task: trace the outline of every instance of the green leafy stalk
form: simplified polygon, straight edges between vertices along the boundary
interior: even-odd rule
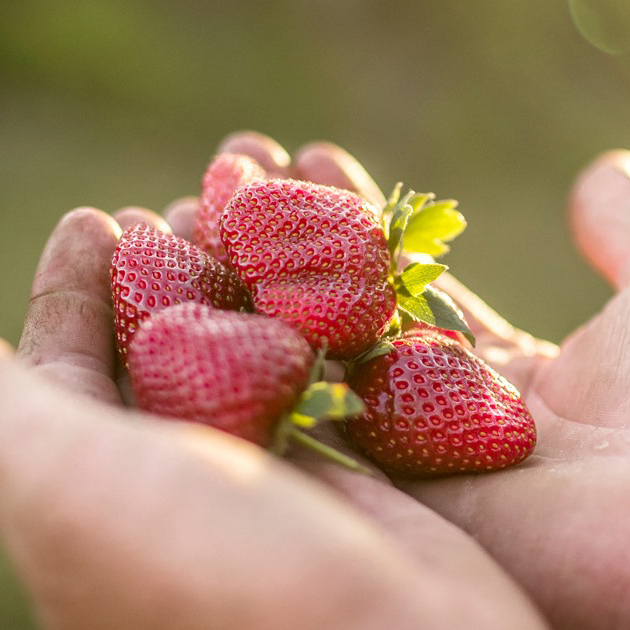
[[[385,207],[384,216],[390,220],[386,232],[391,260],[390,280],[397,294],[399,309],[413,319],[441,328],[460,331],[474,344],[474,338],[461,314],[452,302],[444,298],[444,294],[428,286],[446,270],[446,266],[434,262],[409,264],[402,272],[398,272],[399,260],[403,251],[426,254],[431,257],[443,255],[450,249],[445,242],[453,239],[465,229],[466,222],[462,214],[456,209],[458,204],[453,200],[436,201],[433,193],[417,193],[409,191],[401,197],[402,184],[397,184]]]
[[[400,193],[402,189],[403,183],[399,181],[395,186],[390,195],[384,207],[382,213],[384,231],[388,232],[394,207],[396,206],[400,198]]]
[[[321,349],[313,365],[307,387],[302,393],[293,409],[278,422],[271,451],[279,455],[285,452],[290,441],[294,441],[310,448],[351,470],[369,473],[369,470],[348,456],[306,434],[304,430],[311,429],[323,421],[338,421],[364,412],[365,406],[363,400],[344,383],[330,383],[319,380],[323,372],[325,349]]]
[[[399,247],[402,241],[402,237],[407,225],[408,220],[414,210],[413,206],[409,202],[414,193],[411,191],[393,207],[391,214],[391,219],[389,225],[388,246],[390,255],[392,260],[397,259]]]
[[[291,422],[297,426],[305,428],[311,428],[324,419],[339,420],[351,415],[356,415],[364,412],[365,406],[361,398],[357,395],[344,383],[329,383],[321,381],[313,384],[304,391],[290,416]]]
[[[322,455],[328,459],[337,463],[350,470],[372,476],[373,474],[371,470],[364,466],[354,459],[340,452],[333,448],[326,445],[312,437],[298,430],[290,429],[290,437],[298,443]]]

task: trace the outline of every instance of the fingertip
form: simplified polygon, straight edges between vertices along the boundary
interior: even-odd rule
[[[13,358],[15,351],[12,345],[5,340],[0,338],[0,360],[7,360]]]
[[[630,284],[630,151],[618,149],[603,153],[584,169],[579,175],[571,191],[568,204],[569,220],[576,244],[587,260],[610,282],[619,289]]]
[[[381,190],[363,166],[349,153],[340,147],[332,143],[323,141],[316,141],[304,145],[296,153],[294,159],[294,173],[297,178],[316,183],[333,186],[353,191],[361,195],[381,209],[385,203],[385,198]]]
[[[66,212],[59,221],[48,240],[40,259],[32,287],[31,298],[61,288],[65,290],[91,288],[93,279],[100,283],[103,268],[107,271],[110,259],[122,232],[120,225],[108,214],[94,207],[84,206]]]
[[[270,176],[288,177],[290,173],[291,158],[287,151],[277,142],[269,136],[255,131],[246,130],[232,133],[225,138],[219,145],[217,153],[237,153],[248,155],[254,159],[267,171]]]
[[[90,206],[79,206],[63,214],[52,234],[49,240],[54,239],[59,233],[66,232],[81,234],[85,230],[92,232],[100,232],[104,234],[111,235],[117,241],[122,231],[120,225],[108,214],[101,210]]]
[[[192,235],[194,220],[199,208],[199,199],[193,196],[189,196],[174,201],[165,208],[163,214],[166,221],[170,226],[174,235],[190,241],[192,239]]]
[[[120,226],[123,231],[129,227],[141,223],[145,223],[165,233],[171,233],[171,228],[167,221],[161,216],[147,208],[135,206],[127,206],[117,210],[113,213],[113,217]]]
[[[109,273],[111,259],[121,233],[120,225],[109,215],[93,207],[79,207],[65,214],[54,229],[42,253],[34,280],[27,314],[17,353],[21,360],[35,366],[43,366],[40,371],[52,370],[55,380],[70,382],[75,391],[82,389],[78,374],[89,375],[85,380],[89,388],[105,391],[113,355],[111,339],[113,330]]]

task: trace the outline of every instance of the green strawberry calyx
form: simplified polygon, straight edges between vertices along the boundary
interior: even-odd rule
[[[325,348],[321,348],[313,365],[307,386],[298,399],[292,410],[283,416],[276,426],[274,441],[271,448],[272,452],[282,456],[291,441],[298,443],[351,470],[371,475],[371,471],[353,458],[321,442],[305,432],[324,421],[338,421],[364,412],[365,405],[362,399],[350,389],[346,383],[330,383],[323,380]]]
[[[399,311],[416,321],[423,321],[435,327],[462,332],[473,346],[476,340],[463,318],[454,305],[442,292],[429,285],[449,268],[433,259],[444,254],[450,249],[446,243],[460,234],[466,227],[466,220],[457,209],[458,202],[454,200],[436,200],[434,193],[417,193],[411,190],[401,197],[402,183],[397,183],[383,210],[384,227],[391,259],[390,281],[396,292]],[[412,262],[399,272],[401,257],[406,253],[421,254],[424,262]]]

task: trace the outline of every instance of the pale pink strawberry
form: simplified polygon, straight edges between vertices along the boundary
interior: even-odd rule
[[[255,160],[248,156],[239,154],[224,153],[217,156],[210,164],[204,174],[198,212],[194,222],[192,239],[195,244],[225,265],[229,265],[229,260],[219,236],[219,227],[218,222],[223,210],[236,188],[253,180],[265,177],[265,171]]]

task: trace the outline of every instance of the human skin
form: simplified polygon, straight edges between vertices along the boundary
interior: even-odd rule
[[[630,319],[630,152],[617,150],[603,155],[580,175],[569,199],[569,218],[575,239],[588,260],[614,285],[618,292],[599,313],[566,339],[555,354],[489,313],[460,287],[447,287],[460,304],[470,303],[477,312],[469,313],[479,340],[479,352],[520,387],[539,429],[539,442],[533,456],[524,465],[493,475],[467,476],[426,482],[398,483],[399,487],[470,533],[520,582],[557,628],[630,628]]]
[[[347,471],[296,451],[291,464],[273,457],[257,447],[210,428],[170,422],[138,412],[127,405],[126,377],[117,365],[107,271],[121,228],[140,219],[169,230],[163,218],[147,209],[124,208],[112,217],[88,207],[64,215],[46,246],[35,277],[24,332],[15,359],[4,345],[0,362],[0,530],[44,627],[70,629],[202,629],[261,630],[283,628],[315,629],[497,628],[534,629],[547,627],[534,605],[473,538],[394,486],[384,475],[367,476]],[[317,144],[304,147],[293,162],[277,144],[260,134],[231,135],[220,149],[248,151],[274,173],[343,184],[376,199],[378,189],[352,157],[331,145]],[[178,234],[187,234],[195,202],[189,198],[168,207],[165,216]],[[340,441],[335,431],[328,431],[329,441]]]

